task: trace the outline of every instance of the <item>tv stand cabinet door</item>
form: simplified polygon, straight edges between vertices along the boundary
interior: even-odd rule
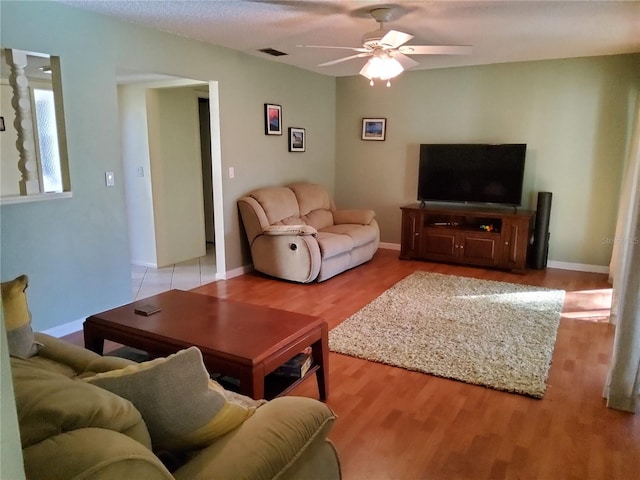
[[[502,257],[500,235],[493,233],[481,233],[483,232],[473,233],[468,232],[462,234],[459,242],[458,249],[461,256],[461,262],[469,265],[490,266],[496,266],[500,264]]]
[[[421,237],[421,249],[420,247],[421,258],[429,260],[451,262],[459,262],[459,249],[460,245],[458,232],[456,230],[443,228],[427,228],[423,230]]]
[[[525,270],[526,268],[528,246],[532,228],[532,221],[533,217],[525,216],[520,217],[514,217],[507,219],[503,222],[502,237],[503,245],[502,267],[515,270]]]
[[[402,208],[402,223],[401,248],[400,259],[407,259],[420,258],[420,240],[423,221],[423,210],[412,208]]]

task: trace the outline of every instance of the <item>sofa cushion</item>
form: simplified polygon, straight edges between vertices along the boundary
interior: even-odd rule
[[[31,480],[174,480],[174,478],[149,447],[111,430],[96,428],[84,428],[60,434],[24,449],[23,453],[26,478]]]
[[[328,210],[318,209],[319,210],[314,210],[303,216],[303,221],[307,224],[312,226],[318,230],[331,226],[334,222],[332,213]]]
[[[323,260],[338,255],[350,252],[354,245],[351,236],[339,234],[325,231],[319,231],[317,238]]]
[[[37,354],[42,345],[34,340],[34,335],[31,324],[31,314],[28,307],[26,291],[28,284],[28,275],[21,275],[13,280],[2,283],[0,287],[1,291],[2,307],[3,315],[6,328],[9,352],[11,356],[22,358],[28,358]]]
[[[123,369],[99,374],[84,380],[88,382],[106,389],[131,401],[141,413],[148,427],[155,450],[186,450],[205,446],[214,439],[234,429],[251,416],[257,407],[263,403],[254,401],[246,397],[229,394],[215,382],[209,379],[200,350],[194,346],[169,356],[130,366]]]
[[[148,433],[140,414],[131,402],[95,386],[76,380],[70,379],[59,373],[50,371],[29,359],[12,358],[11,363],[17,410],[22,446],[24,448],[61,433],[88,427],[104,428],[124,433],[147,446],[151,445]]]
[[[290,217],[299,218],[300,214],[299,206],[293,191],[285,187],[273,187],[256,190],[248,195],[255,199],[263,209],[267,217],[269,224],[274,224],[282,221],[282,220]]]
[[[288,473],[295,469],[300,458],[304,458],[306,452],[321,449],[320,444],[326,444],[326,437],[336,418],[335,413],[325,404],[314,399],[302,397],[286,396],[276,398],[258,410],[252,418],[240,427],[196,454],[193,459],[183,467],[172,473],[177,480],[242,479],[261,479],[298,478],[309,479],[340,478],[339,473],[330,475],[325,472],[335,470],[335,456],[331,455],[331,463],[327,457],[326,470],[317,469],[312,476],[292,476]]]
[[[304,216],[315,210],[332,210],[332,205],[331,198],[327,190],[321,185],[306,183],[299,183],[288,186],[294,193],[299,207],[300,215]]]
[[[342,236],[346,236],[350,238],[352,242],[352,247],[358,247],[374,241],[377,239],[378,231],[375,227],[367,225],[347,224],[341,224],[339,225],[333,225],[322,230],[323,233],[333,234]]]
[[[333,212],[333,220],[335,224],[352,224],[369,225],[375,217],[375,212],[370,209],[348,209],[344,210],[337,210]]]
[[[289,217],[283,218],[283,219],[279,221],[274,223],[274,225],[283,225],[292,226],[301,225],[306,225],[306,223],[302,217],[298,216],[291,216]]]

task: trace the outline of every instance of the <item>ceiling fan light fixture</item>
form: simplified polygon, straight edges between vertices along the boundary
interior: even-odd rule
[[[374,20],[379,23],[379,29],[365,33],[362,39],[362,47],[309,45],[298,45],[304,47],[350,50],[357,53],[317,65],[323,67],[337,64],[357,58],[371,57],[358,73],[370,80],[370,85],[374,85],[375,80],[386,81],[386,85],[390,87],[390,79],[396,77],[406,69],[410,69],[421,65],[408,55],[454,55],[471,53],[471,47],[458,45],[405,45],[414,38],[412,34],[385,28],[384,23],[392,19],[392,10],[396,6],[382,6],[368,11]]]
[[[388,55],[375,55],[367,62],[360,72],[361,75],[371,80],[370,85],[374,79],[388,80],[397,76],[404,71],[404,69],[398,60]],[[390,82],[387,82],[389,87]]]

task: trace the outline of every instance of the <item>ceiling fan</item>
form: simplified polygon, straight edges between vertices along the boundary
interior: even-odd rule
[[[384,29],[384,23],[390,21],[392,14],[391,9],[387,7],[373,9],[368,13],[381,25],[378,29],[364,34],[362,47],[303,45],[299,47],[343,49],[354,51],[358,53],[317,65],[320,66],[328,66],[357,58],[371,57],[364,66],[359,73],[370,80],[370,85],[374,86],[374,79],[387,80],[387,86],[390,86],[390,80],[404,71],[420,64],[407,55],[420,55],[424,54],[439,55],[459,55],[470,54],[472,50],[471,46],[461,45],[404,45],[415,36],[400,31]]]

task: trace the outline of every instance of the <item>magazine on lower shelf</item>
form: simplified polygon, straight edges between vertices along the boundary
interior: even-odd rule
[[[306,374],[313,365],[313,359],[310,346],[303,351],[299,353],[292,358],[273,372],[274,375],[286,377],[301,378]]]

